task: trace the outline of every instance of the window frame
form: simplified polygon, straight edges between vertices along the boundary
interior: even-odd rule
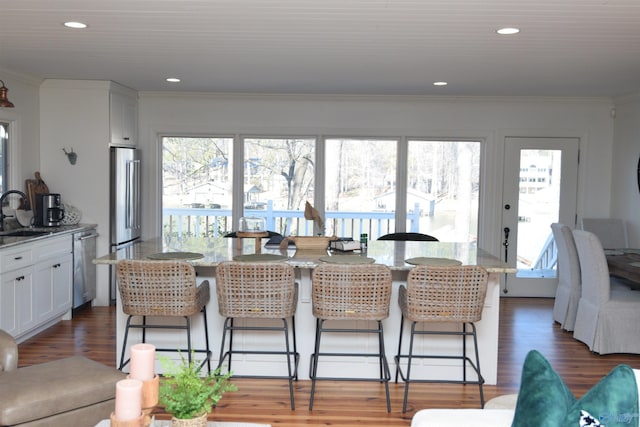
[[[171,132],[159,134],[160,153],[162,149],[162,138],[171,137],[232,138],[232,155],[234,164],[232,170],[232,195],[231,218],[232,224],[237,224],[244,213],[244,171],[242,166],[245,152],[244,148],[246,139],[314,139],[316,146],[315,150],[314,191],[314,206],[324,218],[325,210],[326,183],[324,178],[326,159],[326,141],[330,139],[338,139],[389,140],[396,142],[396,191],[394,227],[397,232],[406,231],[408,172],[407,172],[409,141],[463,142],[475,142],[480,144],[479,175],[480,182],[478,214],[478,229],[482,230],[484,208],[483,197],[484,189],[487,184],[486,163],[486,137],[460,137],[408,136],[352,134],[347,133],[343,134],[336,133],[328,134],[282,134],[278,133],[270,134],[265,132],[255,133],[237,133],[232,135],[228,133],[207,133],[191,134],[187,132]],[[160,213],[158,223],[158,229],[161,236],[162,230],[162,197],[158,203]],[[159,162],[159,183],[162,183],[162,159],[160,155]],[[482,237],[478,232],[478,241]],[[161,195],[163,189],[159,188]]]

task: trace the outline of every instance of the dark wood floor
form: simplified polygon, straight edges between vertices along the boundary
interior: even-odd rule
[[[412,386],[407,414],[402,413],[402,386],[391,383],[392,413],[386,413],[383,387],[375,383],[353,383],[339,382],[318,384],[313,412],[308,410],[310,381],[299,381],[296,385],[296,411],[291,411],[288,398],[288,388],[285,381],[239,379],[234,381],[239,387],[239,392],[227,394],[210,416],[211,420],[268,423],[274,426],[326,425],[344,427],[365,425],[372,426],[408,426],[415,411],[423,408],[444,407],[478,407],[477,386],[419,384]],[[551,315],[553,300],[536,298],[504,298],[501,302],[501,311],[498,365],[498,385],[484,387],[487,399],[501,394],[518,392],[522,361],[529,350],[536,349],[545,355],[577,397],[581,396],[616,365],[623,363],[640,369],[640,355],[594,355],[586,347],[553,323]],[[115,314],[113,308],[98,307],[85,310],[69,321],[64,321],[20,345],[20,367],[78,354],[111,366],[115,365]],[[157,418],[166,418],[166,414],[159,414]]]

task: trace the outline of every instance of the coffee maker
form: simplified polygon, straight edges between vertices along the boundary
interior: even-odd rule
[[[60,194],[52,193],[45,194],[36,194],[35,225],[43,227],[56,227],[61,225],[61,222],[64,217],[64,210],[61,204],[61,198]]]

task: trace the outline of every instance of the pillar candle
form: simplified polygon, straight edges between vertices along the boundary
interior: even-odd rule
[[[143,343],[141,344],[132,345],[130,352],[130,378],[142,381],[152,380],[155,375],[155,346]]]
[[[142,392],[142,381],[131,379],[124,379],[126,380],[121,380],[116,383],[115,414],[115,418],[118,420],[123,421],[135,419],[141,416],[142,410],[141,406]]]

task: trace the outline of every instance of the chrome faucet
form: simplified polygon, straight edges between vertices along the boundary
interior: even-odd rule
[[[25,202],[27,198],[26,194],[18,190],[9,190],[5,192],[0,196],[0,231],[4,231],[4,218],[10,217],[5,215],[4,216],[4,212],[2,208],[6,197],[11,194],[19,194]]]

